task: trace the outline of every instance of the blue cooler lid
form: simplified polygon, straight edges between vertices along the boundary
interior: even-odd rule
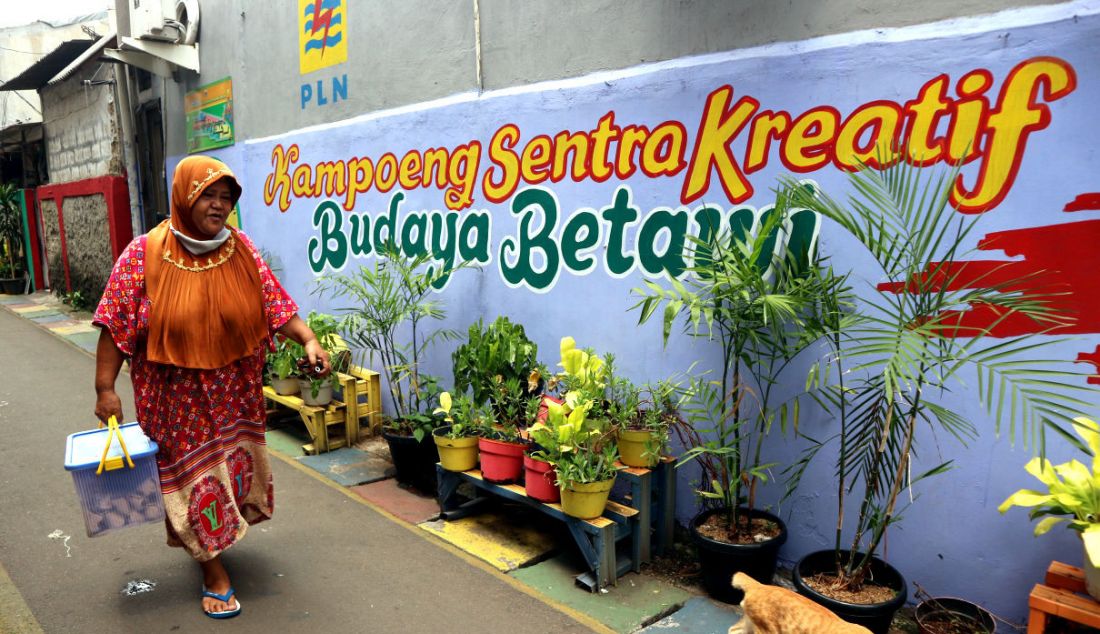
[[[70,434],[66,440],[65,470],[81,470],[93,467],[98,468],[108,436],[109,427]],[[155,454],[158,449],[157,445],[145,435],[137,422],[120,425],[119,427],[131,459],[135,460]],[[117,439],[112,438],[111,447],[107,455],[108,459],[123,456],[122,449]]]

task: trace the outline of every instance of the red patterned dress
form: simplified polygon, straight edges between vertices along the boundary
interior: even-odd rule
[[[94,316],[94,324],[108,329],[118,349],[129,358],[138,420],[145,433],[158,444],[157,462],[167,514],[168,545],[184,547],[199,562],[211,559],[243,537],[249,525],[271,518],[273,511],[273,484],[265,439],[265,405],[262,393],[264,357],[270,338],[253,354],[214,370],[182,368],[147,361],[144,343],[148,330],[149,300],[146,296],[144,270],[146,236],[139,236],[129,244],[115,265]],[[248,238],[239,233],[241,242],[256,261],[263,290],[263,303],[269,331],[273,333],[297,313],[298,305],[288,296]]]

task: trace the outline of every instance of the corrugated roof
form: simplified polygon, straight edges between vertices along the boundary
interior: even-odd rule
[[[69,64],[59,73],[48,81],[48,85],[55,85],[67,79],[89,60],[100,54],[107,45],[114,42],[116,38],[115,30],[112,28],[107,35],[102,36],[90,47]]]
[[[0,91],[21,90],[36,90],[44,86],[54,77],[84,53],[97,42],[89,39],[65,41],[55,49],[40,59],[17,76],[0,85]]]

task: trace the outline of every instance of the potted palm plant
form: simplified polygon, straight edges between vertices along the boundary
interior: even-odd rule
[[[367,354],[371,362],[378,358],[386,381],[393,414],[383,425],[383,436],[389,445],[398,481],[432,494],[436,489],[435,464],[439,459],[431,432],[444,421],[432,412],[442,391],[437,378],[423,372],[420,367],[429,349],[438,342],[455,338],[455,331],[439,328],[431,329],[428,324],[445,319],[444,302],[431,296],[433,285],[447,273],[440,267],[431,265],[431,254],[423,254],[408,258],[397,248],[384,248],[372,267],[360,267],[352,274],[332,274],[318,279],[317,294],[331,293],[337,300],[347,300],[351,304],[335,309],[343,316],[342,331],[348,341]]]
[[[744,572],[764,583],[770,582],[775,572],[779,548],[787,539],[786,527],[779,517],[758,508],[755,494],[774,464],[764,462],[761,448],[774,425],[786,426],[798,417],[798,399],[780,394],[777,385],[796,357],[815,341],[802,322],[812,300],[820,291],[823,276],[811,274],[808,253],[794,253],[775,236],[787,221],[790,209],[786,196],[778,196],[773,209],[762,216],[760,226],[737,233],[719,231],[706,240],[696,240],[693,273],[683,281],[673,280],[669,289],[650,281],[633,292],[641,296],[639,324],[644,323],[663,305],[663,335],[666,346],[674,323],[683,317],[688,335],[718,341],[722,356],[720,379],[703,375],[693,376],[689,389],[693,399],[683,407],[689,428],[679,433],[687,448],[678,464],[696,461],[703,471],[698,492],[704,507],[689,526],[698,551],[705,586],[712,597],[730,603],[739,603],[744,595],[728,581],[736,571]]]
[[[1024,468],[1047,488],[1047,492],[1028,489],[1020,489],[1008,497],[997,509],[1004,515],[1013,505],[1032,509],[1028,516],[1031,520],[1042,518],[1033,530],[1036,537],[1044,534],[1065,521],[1069,529],[1079,532],[1084,547],[1083,570],[1085,574],[1087,593],[1100,602],[1100,425],[1089,419],[1081,417],[1074,420],[1073,426],[1089,449],[1091,456],[1091,469],[1074,459],[1055,466],[1046,458],[1034,457]]]
[[[850,304],[840,286],[821,296],[811,329],[821,332],[828,351],[824,363],[838,370],[810,372],[813,395],[838,423],[836,465],[837,520],[833,549],[807,554],[794,568],[794,581],[797,591],[875,632],[887,632],[894,611],[906,601],[905,583],[899,572],[877,556],[888,528],[899,521],[906,489],[951,467],[950,461],[917,473],[910,472],[920,424],[928,424],[965,442],[977,434],[975,426],[960,413],[935,400],[958,382],[965,367],[975,370],[979,379],[976,395],[994,417],[998,431],[1004,414],[1019,415],[1027,439],[1050,427],[1067,436],[1066,424],[1090,403],[1082,397],[1087,388],[1084,376],[1064,369],[1064,362],[1037,357],[1043,347],[1057,341],[1050,337],[1022,336],[988,340],[996,325],[1010,316],[1026,316],[1051,329],[1068,321],[1053,311],[1038,278],[1014,280],[1009,285],[964,278],[964,247],[982,216],[957,214],[949,198],[959,170],[933,175],[903,161],[881,160],[883,167],[862,169],[848,175],[854,192],[844,205],[818,189],[787,179],[781,189],[792,205],[817,212],[861,243],[881,269],[870,281],[863,299]],[[788,484],[793,490],[808,461],[821,450],[817,442],[795,466]],[[974,325],[964,314],[976,305],[996,317],[991,325]],[[882,598],[862,598],[877,591]],[[854,531],[844,539],[845,526]]]

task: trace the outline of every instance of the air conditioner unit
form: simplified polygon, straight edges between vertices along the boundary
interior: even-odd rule
[[[175,22],[175,0],[129,0],[130,36],[140,39],[174,42],[180,38],[180,32],[176,26],[169,21]]]

